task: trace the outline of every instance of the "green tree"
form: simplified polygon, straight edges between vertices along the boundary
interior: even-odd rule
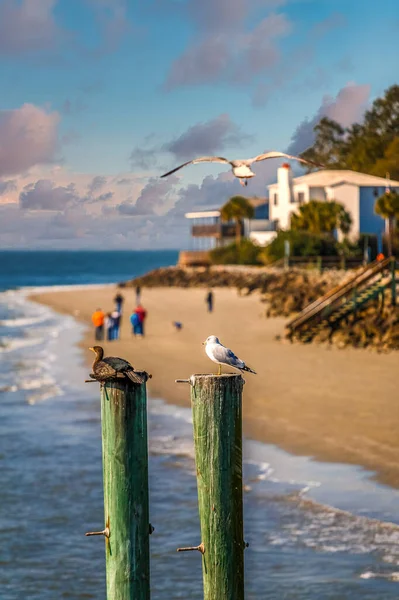
[[[391,179],[395,180],[399,180],[399,136],[393,139],[384,152],[384,156],[377,161],[374,167],[371,171],[371,174],[383,177],[385,177],[388,172]]]
[[[343,205],[338,202],[333,201],[329,202],[310,200],[309,202],[300,206],[298,213],[291,215],[291,229],[297,231],[304,231],[318,235],[325,233],[331,234],[338,229],[345,235],[349,233],[352,223],[351,215],[346,210]]]
[[[375,209],[375,213],[387,220],[388,228],[388,233],[387,237],[388,241],[388,252],[390,257],[392,255],[395,221],[399,218],[399,194],[393,190],[388,190],[376,200]]]
[[[384,176],[384,165],[379,165],[379,172],[375,173],[374,169],[381,159],[385,158],[389,147],[399,135],[399,85],[393,85],[385,91],[384,96],[375,100],[369,110],[366,111],[362,122],[354,124],[348,128],[344,128],[337,122],[324,116],[314,128],[316,137],[313,146],[305,151],[301,156],[323,164],[330,168],[351,169],[356,171],[369,172]],[[396,176],[392,168],[391,176]]]
[[[254,215],[254,209],[248,200],[248,199],[242,196],[234,196],[221,208],[221,217],[222,221],[234,221],[236,225],[236,240],[237,244],[240,244],[242,231],[243,219],[251,219]]]

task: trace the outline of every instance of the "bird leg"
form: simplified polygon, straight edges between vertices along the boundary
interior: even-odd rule
[[[245,182],[241,179],[239,179],[239,182],[241,186],[245,187],[247,184],[246,180]]]
[[[222,366],[220,363],[218,367],[218,371],[217,375],[220,376],[221,376],[222,372]]]

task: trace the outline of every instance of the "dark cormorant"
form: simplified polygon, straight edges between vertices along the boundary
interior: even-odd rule
[[[93,379],[103,382],[109,379],[114,379],[121,375],[125,376],[135,383],[140,384],[144,383],[148,377],[143,373],[137,373],[129,362],[123,359],[116,357],[104,357],[104,350],[100,345],[88,348],[95,353],[96,357],[92,365],[93,373],[89,376]]]

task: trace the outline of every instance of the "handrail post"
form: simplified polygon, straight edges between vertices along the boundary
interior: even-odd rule
[[[393,256],[393,258],[391,258],[391,302],[393,307],[397,306],[396,305],[397,294],[396,287],[396,260]]]
[[[201,548],[203,572],[204,600],[244,600],[244,550],[246,546],[243,536],[242,438],[242,392],[244,381],[240,374],[219,375],[194,375],[190,378],[199,509],[202,542],[197,549]]]
[[[105,535],[107,600],[150,600],[150,571],[149,538],[152,528],[149,523],[148,464],[146,383],[136,384],[126,378],[109,380],[101,386],[101,406],[103,473],[105,528],[103,532],[97,532]]]

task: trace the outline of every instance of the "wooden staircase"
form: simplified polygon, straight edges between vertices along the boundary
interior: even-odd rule
[[[392,303],[396,304],[396,291],[397,286],[396,273],[396,261],[392,258],[388,258],[382,261],[376,261],[357,271],[353,277],[333,289],[309,305],[287,324],[290,339],[296,338],[304,342],[311,342],[316,335],[324,329],[329,328],[332,332],[340,322],[351,314],[356,312],[378,296],[382,297],[386,288],[391,287],[392,297]]]

